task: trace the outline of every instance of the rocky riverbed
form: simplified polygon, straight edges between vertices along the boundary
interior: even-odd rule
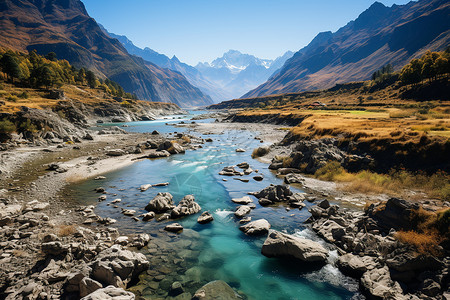
[[[285,133],[274,125],[180,122],[175,126],[192,130],[195,134],[181,133],[161,134],[157,131],[143,134],[127,133],[120,127],[110,127],[97,132],[86,131],[90,138],[77,139],[68,135],[67,141],[55,137],[46,141],[40,139],[27,144],[22,141],[15,145],[6,145],[2,153],[0,197],[1,203],[0,233],[1,265],[0,295],[7,299],[98,299],[134,299],[146,289],[164,289],[164,297],[179,299],[214,299],[218,294],[228,299],[246,298],[223,281],[213,281],[199,288],[179,283],[183,276],[171,276],[168,266],[173,264],[184,269],[191,257],[199,254],[198,233],[175,222],[193,214],[200,225],[215,222],[212,212],[204,210],[192,195],[186,195],[176,204],[171,194],[163,192],[150,199],[143,214],[137,213],[135,209],[121,205],[121,199],[106,187],[102,187],[103,174],[145,159],[159,159],[205,147],[210,143],[208,136],[233,130],[247,130],[260,132],[255,138],[267,145],[280,142]],[[408,229],[408,212],[419,208],[407,202],[384,195],[345,195],[332,184],[310,178],[299,173],[297,169],[284,167],[275,157],[274,153],[283,153],[311,161],[314,169],[330,156],[346,154],[315,150],[314,155],[307,154],[318,147],[279,145],[269,146],[272,151],[262,161],[269,162],[273,173],[284,180],[285,185],[270,185],[247,196],[231,199],[236,206],[234,215],[240,224],[240,229],[249,237],[267,237],[261,248],[262,255],[276,259],[298,261],[315,268],[331,262],[345,274],[358,280],[362,292],[372,299],[441,299],[448,296],[448,256],[418,255],[413,247],[400,243],[395,237],[395,231]],[[117,221],[110,217],[101,217],[95,213],[95,203],[87,206],[67,199],[73,198],[62,188],[67,184],[86,179],[94,179],[99,183],[95,191],[98,201],[116,208],[126,217],[137,222],[162,221],[164,225],[156,232],[124,234],[112,226]],[[309,210],[308,226],[327,243],[326,247],[316,241],[274,230],[267,219],[254,217],[254,208],[268,209],[284,205],[287,210]],[[224,166],[221,175],[224,181],[234,178],[242,182],[266,180],[265,176],[248,163],[243,162],[233,166]],[[137,186],[141,194],[152,188],[170,186],[171,182],[160,181]],[[353,203],[361,204],[369,199],[375,203],[364,212]],[[336,262],[329,260],[330,249],[337,250],[339,257]],[[174,254],[170,250],[176,242],[184,251]],[[302,188],[306,193],[291,192],[290,185]],[[252,151],[243,145],[236,148],[236,153]],[[201,276],[192,267],[186,274]],[[428,209],[438,203],[429,202],[421,206]],[[152,276],[155,280],[147,281],[140,273]],[[140,254],[139,249],[146,249],[152,256]],[[180,233],[189,239],[176,240]],[[186,288],[195,289],[189,293]]]

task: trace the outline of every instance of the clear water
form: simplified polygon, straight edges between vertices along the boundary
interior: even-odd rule
[[[213,280],[223,280],[250,299],[349,299],[356,296],[356,283],[343,275],[333,266],[329,264],[319,269],[313,269],[284,260],[266,258],[259,252],[265,238],[246,237],[239,229],[239,223],[232,213],[238,205],[231,202],[231,198],[245,196],[247,192],[258,191],[271,184],[281,184],[282,180],[273,175],[265,165],[251,158],[251,150],[261,145],[255,138],[255,133],[242,130],[236,130],[217,135],[203,136],[212,138],[214,142],[203,144],[204,148],[163,159],[141,161],[121,170],[106,174],[107,179],[101,182],[91,180],[72,187],[82,203],[90,204],[96,201],[97,195],[92,190],[100,185],[106,188],[109,193],[108,200],[98,204],[96,213],[103,217],[109,216],[119,221],[115,224],[122,232],[133,233],[145,232],[151,235],[152,239],[148,247],[140,250],[149,257],[151,265],[149,272],[140,276],[140,282],[132,290],[148,299],[166,296],[172,282],[180,281],[188,292],[193,293],[204,284]],[[214,222],[200,226],[196,221],[199,214],[176,220],[186,229],[179,235],[166,232],[161,229],[172,221],[155,222],[136,222],[129,217],[122,215],[120,207],[136,210],[138,215],[145,212],[144,207],[158,192],[170,192],[174,197],[175,204],[185,195],[193,193],[203,212],[207,210],[214,214]],[[274,229],[305,236],[317,240],[313,233],[304,228],[303,222],[309,215],[307,208],[287,211],[284,206],[273,208],[262,208],[255,199],[256,207],[251,213],[252,220],[263,218],[267,219]],[[257,169],[266,178],[260,183],[252,179],[255,173],[243,177],[251,180],[246,183],[227,177],[225,182],[218,173],[224,166],[233,165],[247,161],[253,169]],[[168,120],[129,123],[128,131],[149,132],[155,130],[165,133],[174,131],[181,132],[186,129],[165,125]],[[137,190],[141,184],[153,183],[170,182],[169,186],[152,188],[144,192]],[[123,199],[118,208],[106,205],[116,198]],[[237,147],[248,149],[243,153],[234,152]],[[330,259],[337,256],[331,252]]]

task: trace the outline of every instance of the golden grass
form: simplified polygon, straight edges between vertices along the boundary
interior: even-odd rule
[[[319,179],[329,181],[333,181],[345,183],[340,189],[349,192],[355,192],[373,194],[379,194],[384,193],[397,196],[402,196],[404,190],[418,189],[433,197],[444,200],[450,200],[450,175],[444,172],[438,172],[432,175],[428,175],[419,172],[414,173],[403,170],[397,171],[393,171],[389,174],[380,174],[365,170],[354,173],[347,172],[338,162],[334,161],[329,163],[315,172],[314,176]]]
[[[261,157],[265,155],[270,151],[268,147],[259,147],[254,149],[251,156],[253,157],[251,158],[256,158]]]
[[[399,241],[415,246],[419,254],[431,254],[437,256],[440,254],[439,248],[439,244],[442,239],[440,235],[435,231],[429,231],[422,233],[417,232],[412,230],[410,231],[399,231],[394,235]]]
[[[0,89],[0,100],[5,102],[5,105],[0,106],[0,112],[13,113],[21,110],[22,106],[39,109],[50,109],[57,106],[60,101],[76,101],[88,105],[95,105],[106,102],[113,103],[119,103],[99,88],[95,89],[84,86],[79,86],[66,84],[60,88],[65,94],[67,100],[63,100],[47,99],[47,91],[38,89],[26,88],[17,87],[4,81],[2,84],[3,89]],[[131,102],[138,103],[142,105],[157,109],[173,105],[170,103],[129,100],[128,98],[127,103],[131,105]],[[20,98],[25,93],[27,94],[28,98]],[[12,98],[8,97],[15,96]]]

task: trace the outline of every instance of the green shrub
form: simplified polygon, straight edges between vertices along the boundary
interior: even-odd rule
[[[27,120],[23,122],[19,125],[19,129],[22,131],[36,132],[37,131],[37,127],[29,120],[31,119],[27,119]]]
[[[2,119],[4,120],[0,121],[0,133],[11,133],[16,131],[16,127],[15,124],[10,121],[6,119]]]

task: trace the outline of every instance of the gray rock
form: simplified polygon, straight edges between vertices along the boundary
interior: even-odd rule
[[[155,218],[155,214],[152,210],[151,212],[149,212],[145,214],[142,215],[143,219],[143,221],[148,221],[154,218]]]
[[[243,217],[251,212],[251,208],[250,207],[245,205],[242,205],[238,207],[234,214],[237,218],[243,218]]]
[[[148,269],[149,263],[144,254],[132,252],[128,250],[124,250],[118,245],[114,245],[102,251],[98,255],[96,260],[90,264],[92,271],[91,277],[96,280],[106,285],[111,285],[118,287],[126,288],[127,284],[131,281],[137,278],[140,273]]]
[[[112,300],[133,300],[135,299],[135,295],[133,293],[125,291],[124,289],[115,287],[113,286],[107,286],[107,287],[99,289],[83,298],[81,299],[84,300],[107,300],[105,299]]]
[[[239,204],[248,204],[254,201],[248,196],[245,196],[241,198],[232,198],[232,202]]]
[[[174,218],[178,218],[184,216],[191,215],[197,213],[201,210],[201,208],[199,204],[195,202],[195,199],[193,195],[187,195],[179,202],[178,206],[173,209],[171,213],[171,217]]]
[[[153,186],[150,184],[143,184],[145,185],[141,185],[139,189],[140,189],[141,192],[143,192],[147,190]]]
[[[291,173],[290,173],[285,176],[284,181],[287,184],[298,183],[302,183],[304,180],[303,176],[299,174]]]
[[[167,193],[158,193],[149,203],[145,208],[145,210],[149,211],[153,211],[157,213],[161,213],[173,208],[174,206],[173,200],[173,196],[169,193],[165,192]]]
[[[258,219],[260,220],[253,221],[240,227],[240,231],[241,229],[245,234],[250,235],[262,235],[267,234],[270,228],[270,224],[267,220],[263,219]]]
[[[389,270],[387,266],[386,267],[371,270],[364,273],[361,279],[361,285],[365,292],[371,297],[377,299],[406,299],[402,294],[402,290],[398,282],[393,281],[390,276]]]
[[[292,191],[290,190],[288,186],[280,185],[269,185],[271,186],[265,188],[259,192],[254,195],[259,199],[266,199],[272,202],[278,202],[285,201],[289,200],[289,197],[293,195]]]
[[[220,280],[216,280],[218,281],[213,281],[208,283],[196,291],[191,300],[235,300],[242,299],[228,284]]]
[[[240,152],[245,152],[246,150],[242,148],[237,148],[235,151],[239,153]]]
[[[170,224],[166,226],[165,226],[164,230],[171,232],[179,233],[180,232],[184,229],[183,228],[180,224],[176,223],[172,223],[174,224]]]
[[[69,248],[68,246],[62,244],[61,242],[57,241],[51,241],[53,242],[42,243],[41,246],[41,250],[47,255],[56,256],[60,255],[64,255],[68,252]]]
[[[261,249],[262,254],[268,257],[283,257],[299,259],[306,262],[313,262],[324,263],[326,260],[329,252],[318,243],[310,240],[286,234],[273,230],[269,234]]]
[[[111,149],[106,152],[106,155],[111,156],[121,156],[126,154],[124,150],[120,149]]]
[[[198,217],[197,222],[200,224],[204,224],[212,222],[214,219],[212,215],[212,214],[207,211],[205,211]]]
[[[350,253],[345,254],[339,257],[336,263],[339,269],[344,274],[352,277],[359,278],[368,270],[374,269],[377,265],[376,259],[372,257],[366,256],[362,257],[354,255]]]
[[[79,286],[79,291],[80,297],[84,297],[102,288],[103,287],[101,283],[99,283],[99,282],[87,277],[85,277],[80,281]]]

